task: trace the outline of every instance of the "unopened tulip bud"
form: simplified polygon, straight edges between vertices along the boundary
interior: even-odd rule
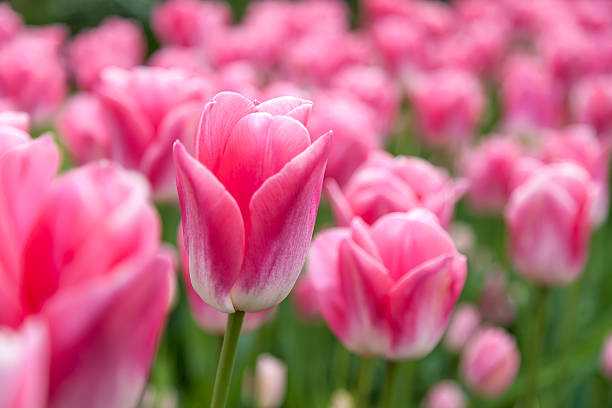
[[[467,407],[467,397],[459,385],[454,381],[448,380],[446,381],[442,381],[434,385],[429,391],[424,401],[423,408],[463,408]]]
[[[464,348],[460,368],[462,376],[468,386],[479,395],[486,397],[495,397],[503,393],[515,379],[519,367],[520,357],[515,341],[509,334],[502,329],[496,328],[482,328],[475,334]]]
[[[259,356],[256,363],[255,376],[255,385],[254,389],[257,408],[276,408],[281,406],[285,398],[287,378],[287,369],[285,364],[278,359],[268,354],[264,354]]]
[[[455,352],[459,352],[474,333],[480,323],[480,314],[476,306],[469,304],[464,304],[457,307],[452,317],[444,339],[444,344],[449,351]]]

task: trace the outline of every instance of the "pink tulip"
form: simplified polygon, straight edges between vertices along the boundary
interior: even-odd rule
[[[466,142],[474,137],[485,106],[485,97],[483,89],[475,76],[461,71],[448,69],[433,72],[414,79],[408,87],[408,93],[413,105],[415,114],[419,129],[424,140],[433,146],[453,148]]]
[[[355,172],[342,189],[338,185],[333,179],[326,182],[326,191],[331,203],[336,221],[339,225],[349,226],[354,216],[360,216],[367,224],[372,224],[384,215],[393,212],[406,212],[414,208],[425,208],[434,213],[442,226],[447,227],[453,214],[455,204],[464,192],[463,182],[454,183],[445,170],[437,168],[425,160],[414,157],[394,157],[384,152],[371,153],[368,160]]]
[[[476,306],[469,304],[464,304],[457,307],[452,317],[444,339],[444,344],[448,350],[455,352],[459,352],[475,332],[481,322],[480,314]]]
[[[544,163],[571,162],[581,166],[589,173],[596,186],[596,195],[593,205],[593,217],[595,225],[600,225],[605,221],[608,211],[609,182],[608,178],[610,153],[612,147],[611,140],[599,141],[593,129],[588,126],[580,125],[573,125],[558,131],[552,131],[545,134],[539,157]]]
[[[358,34],[350,33],[333,33],[314,33],[304,36],[289,48],[284,64],[289,77],[296,80],[323,86],[328,85],[333,77],[344,68],[357,64],[367,64],[371,58],[371,50],[366,38]]]
[[[310,0],[306,1],[293,3],[293,10],[291,17],[292,29],[298,35],[302,35],[310,33],[335,32],[345,32],[350,30],[350,10],[346,3],[333,0]]]
[[[34,317],[26,321],[17,332],[5,327],[0,327],[0,407],[11,408],[42,408],[46,406],[48,380],[49,360],[48,334],[45,324]]]
[[[183,46],[193,46],[205,44],[213,39],[228,26],[231,20],[231,10],[228,4],[221,2],[203,2],[196,0],[172,0],[160,4],[153,9],[151,21],[154,32],[164,44]]]
[[[513,192],[505,212],[506,221],[509,227],[512,257],[519,273],[529,281],[542,285],[551,286],[568,284],[577,278],[583,270],[586,260],[592,223],[593,200],[597,191],[589,175],[582,167],[569,163],[562,163],[546,167],[536,172]]]
[[[440,339],[464,284],[466,273],[466,260],[456,250],[449,236],[438,224],[434,215],[426,210],[417,209],[409,212],[385,215],[370,227],[358,218],[354,219],[350,228],[336,228],[321,233],[314,241],[309,257],[308,272],[318,293],[319,303],[323,316],[333,332],[348,349],[361,355],[371,357],[384,357],[391,360],[413,359],[423,357],[431,351]]]
[[[412,70],[425,65],[426,57],[426,46],[427,36],[424,29],[409,19],[394,16],[390,16],[375,21],[370,29],[370,33],[373,42],[376,48],[383,58],[388,68],[397,73],[402,73],[406,70]]]
[[[11,8],[10,4],[6,3],[2,3],[0,6],[0,44],[3,44],[12,39],[23,27],[23,22],[22,17]]]
[[[95,94],[100,100],[112,132],[109,136],[109,157],[129,169],[136,169],[145,175],[151,184],[156,198],[160,200],[172,200],[176,198],[175,174],[171,153],[172,145],[175,140],[180,140],[193,152],[194,135],[202,103],[208,99],[212,93],[211,84],[204,79],[192,77],[180,70],[167,70],[159,68],[137,67],[130,70],[111,68],[105,70],[95,89]]]
[[[99,27],[84,31],[75,37],[69,49],[69,58],[71,67],[80,88],[90,89],[99,78],[102,71],[108,67],[130,68],[142,62],[146,48],[144,35],[140,26],[132,21],[116,17],[110,17],[103,21]]]
[[[227,314],[219,311],[205,303],[194,290],[190,280],[189,265],[189,259],[185,249],[182,235],[182,228],[179,229],[177,240],[181,255],[181,261],[183,273],[183,280],[189,303],[192,314],[195,320],[202,329],[212,334],[221,336],[225,333],[227,321]],[[242,333],[247,333],[255,330],[274,316],[275,309],[269,309],[259,312],[246,314],[242,328]]]
[[[275,306],[288,295],[298,277],[311,240],[331,137],[329,133],[313,141],[304,125],[311,111],[311,103],[297,98],[277,98],[258,105],[243,96],[233,93],[220,93],[205,108],[195,143],[195,159],[180,142],[174,145],[174,158],[177,169],[176,177],[183,219],[182,223],[186,248],[189,255],[191,281],[194,289],[206,303],[223,312],[230,313],[237,311],[256,312]]]
[[[63,143],[75,161],[80,164],[106,157],[110,157],[110,146],[112,129],[108,122],[108,117],[100,100],[92,94],[80,93],[71,97],[60,112],[57,125],[58,131]]]
[[[602,353],[601,358],[601,370],[603,374],[607,379],[612,380],[612,336],[608,336],[604,344]]]
[[[459,385],[456,382],[449,380],[439,382],[432,387],[428,392],[423,405],[424,408],[467,408],[467,397]]]
[[[287,367],[282,361],[268,354],[262,354],[257,358],[255,370],[255,392],[256,406],[259,408],[276,408],[282,406],[285,398],[287,378]]]
[[[511,129],[522,131],[535,128],[554,127],[558,126],[562,120],[563,110],[563,97],[562,88],[555,80],[551,73],[546,67],[543,62],[533,57],[521,56],[515,56],[505,63],[501,79],[501,100],[504,111],[504,118],[505,126]]]
[[[365,104],[349,94],[336,91],[320,92],[314,96],[314,107],[307,127],[311,135],[320,135],[330,129],[334,132],[326,176],[336,180],[341,186],[345,184],[354,172],[367,158],[370,152],[381,147],[383,139],[376,125],[375,113]]]
[[[29,132],[30,126],[30,121],[29,117],[26,113],[22,112],[8,111],[0,111],[0,126],[8,126],[16,128],[25,132]]]
[[[216,90],[219,92],[228,91],[242,94],[250,98],[255,99],[259,92],[260,83],[262,82],[261,77],[261,73],[250,63],[244,61],[240,62],[235,62],[225,65],[216,71]]]
[[[478,331],[467,344],[463,352],[460,367],[461,374],[467,385],[476,393],[482,396],[492,398],[500,395],[509,387],[514,380],[518,371],[520,360],[519,351],[513,338],[501,328],[483,328]]]
[[[601,137],[609,138],[612,137],[612,75],[608,76],[604,76],[588,77],[578,82],[572,89],[570,95],[570,106],[572,113],[573,119],[581,123],[585,123],[593,126]]]
[[[37,125],[49,120],[56,110],[66,94],[67,88],[66,72],[54,39],[48,38],[41,34],[22,33],[0,48],[0,98],[4,98],[11,102],[14,109],[21,110],[29,113]]]
[[[149,202],[148,187],[144,179],[108,163],[101,162],[68,172],[53,180],[59,161],[59,152],[49,135],[32,141],[23,131],[0,126],[3,135],[0,150],[0,167],[3,177],[0,191],[2,247],[0,251],[0,292],[0,324],[15,328],[31,315],[43,321],[48,330],[48,348],[50,355],[48,375],[49,391],[45,398],[47,407],[131,407],[136,403],[146,382],[155,347],[169,308],[173,281],[171,260],[160,249],[160,227],[157,213]]]
[[[513,188],[513,181],[516,171],[517,161],[524,155],[522,147],[512,139],[501,136],[493,136],[483,142],[474,149],[466,153],[460,164],[460,172],[469,182],[468,198],[471,204],[480,211],[493,212],[501,211],[508,201]]]
[[[307,274],[303,274],[298,280],[292,293],[296,312],[305,322],[312,322],[317,320],[321,315],[317,297],[317,293],[312,280]]]
[[[397,86],[389,76],[382,69],[377,67],[357,66],[351,66],[341,71],[331,80],[331,87],[351,93],[363,102],[369,105],[376,113],[378,125],[377,126],[383,134],[387,134],[391,129],[395,121],[400,105],[400,97]]]

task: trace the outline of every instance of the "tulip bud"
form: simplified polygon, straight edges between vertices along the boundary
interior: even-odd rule
[[[471,304],[464,304],[457,307],[450,322],[444,340],[444,344],[449,351],[455,352],[459,352],[476,330],[480,322],[480,314],[475,306]]]
[[[262,354],[257,359],[255,371],[255,394],[256,406],[259,408],[276,408],[281,406],[285,398],[287,375],[287,369],[285,364],[278,359],[268,354]]]
[[[446,381],[442,381],[434,385],[428,392],[423,405],[423,408],[467,408],[467,398],[460,386],[454,381],[448,380]]]
[[[227,313],[236,311],[257,312],[277,305],[289,294],[297,279],[311,242],[331,136],[327,134],[314,141],[304,125],[311,111],[311,103],[297,98],[277,98],[258,105],[239,94],[225,92],[219,94],[205,106],[195,144],[194,158],[180,142],[175,143],[174,158],[177,170],[176,178],[182,214],[183,235],[189,259],[189,270],[193,288],[208,305]]]
[[[579,81],[572,89],[570,95],[570,106],[573,118],[578,122],[588,124],[595,128],[599,135],[606,137],[612,134],[612,76],[590,76]]]
[[[511,384],[514,380],[518,371],[520,358],[514,339],[502,329],[496,328],[482,328],[472,337],[463,350],[460,368],[462,376],[466,383],[474,392],[485,397],[496,397],[503,393]]]
[[[586,261],[592,224],[592,205],[595,194],[595,188],[588,173],[582,168],[569,162],[545,167],[531,176],[513,192],[505,212],[505,217],[509,227],[513,262],[522,276],[533,283],[549,286],[569,284],[577,278],[583,270]]]
[[[352,395],[348,391],[343,389],[339,389],[333,393],[331,399],[330,408],[354,408],[355,404]]]

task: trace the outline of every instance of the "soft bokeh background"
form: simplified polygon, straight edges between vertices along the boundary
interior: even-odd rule
[[[604,337],[612,327],[612,281],[609,277],[612,260],[612,224],[609,219],[593,236],[589,263],[583,277],[575,286],[554,290],[549,314],[540,384],[543,407],[556,406],[557,401],[570,402],[569,406],[598,406],[592,398],[601,347]],[[340,388],[353,389],[356,380],[358,360],[338,343],[323,322],[314,325],[302,323],[293,311],[290,298],[279,306],[276,319],[256,332],[242,337],[235,372],[230,407],[250,406],[252,400],[242,392],[242,373],[252,372],[256,357],[263,352],[269,352],[286,362],[289,369],[286,407],[305,408],[328,406],[332,393]],[[158,406],[177,399],[183,407],[201,407],[210,397],[220,339],[205,333],[195,324],[190,313],[181,283],[178,302],[170,318],[151,377],[151,386],[146,396]],[[149,42],[149,54],[158,46],[147,24],[153,0],[14,0],[10,3],[31,24],[66,23],[74,33],[88,26],[95,26],[108,15],[118,15],[136,19],[143,23]],[[516,296],[518,309],[523,311],[529,300],[531,288],[511,272],[506,250],[504,221],[499,217],[481,217],[468,210],[464,203],[459,203],[455,219],[469,223],[476,231],[477,248],[470,260],[468,280],[461,299],[477,302],[479,289],[486,273],[494,266],[504,268],[511,280],[511,289]],[[415,364],[402,364],[395,397],[398,401],[421,400],[428,386],[441,379],[457,377],[457,360],[438,347],[429,357]],[[180,213],[176,206],[159,206],[164,222],[164,240],[175,245]],[[493,402],[478,401],[482,406],[509,407],[527,384],[522,373],[507,394]],[[481,135],[494,128],[499,116],[498,104],[492,89],[486,114],[481,127]],[[390,144],[389,149],[392,153],[413,154],[429,158],[430,154],[416,143]],[[522,327],[528,328],[529,313],[523,313],[510,329],[521,345],[530,342]],[[569,342],[570,351],[566,360],[549,351],[558,349],[564,330],[576,333]],[[568,304],[577,304],[575,330],[564,326],[565,311]],[[317,227],[331,224],[332,218],[327,206],[322,204]],[[237,16],[241,15],[249,0],[228,0]],[[379,360],[374,389],[381,390],[383,362]],[[350,0],[351,7],[356,13],[357,1]]]

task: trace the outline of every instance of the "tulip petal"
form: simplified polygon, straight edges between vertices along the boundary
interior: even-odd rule
[[[82,286],[61,292],[47,303],[41,313],[48,320],[52,349],[51,358],[49,408],[107,407],[128,408],[136,406],[147,379],[149,370],[158,340],[161,334],[169,307],[169,298],[172,292],[172,260],[159,254],[153,261],[142,264],[129,264],[115,270],[110,275],[93,280]]]
[[[239,274],[243,261],[245,241],[244,226],[240,210],[234,199],[208,169],[188,154],[183,145],[177,141],[174,148],[174,158],[177,171],[177,187],[182,211],[185,245],[189,256],[191,281],[195,290],[205,302],[219,310],[232,314],[235,310],[230,297],[230,292]]]
[[[341,292],[344,299],[344,307],[350,310],[347,332],[337,334],[344,335],[341,339],[354,351],[367,356],[383,356],[389,347],[391,340],[391,335],[388,324],[387,295],[392,282],[384,266],[355,243],[345,239],[339,245],[339,269]]]
[[[46,406],[47,396],[49,361],[49,340],[46,325],[35,318],[31,318],[23,324],[18,332],[14,332],[6,328],[0,328],[0,407],[21,408],[42,408]]]
[[[466,259],[460,255],[443,255],[424,263],[403,277],[393,288],[390,293],[390,311],[394,333],[393,346],[387,358],[394,359],[412,359],[422,357],[430,352],[439,341],[445,329],[453,309],[464,285],[467,272]]]
[[[346,226],[350,225],[351,220],[354,216],[354,213],[349,203],[335,179],[331,178],[326,178],[324,185],[325,191],[332,209],[336,223],[341,226]]]
[[[196,139],[195,152],[195,157],[209,169],[212,173],[216,174],[221,159],[225,150],[227,141],[234,127],[239,120],[247,114],[256,112],[254,103],[250,100],[239,94],[231,92],[222,92],[215,96],[213,100],[207,104],[202,115]]]
[[[282,97],[272,99],[257,105],[257,110],[261,112],[267,112],[274,116],[282,115],[289,116],[297,120],[306,126],[312,107],[312,102],[300,98],[288,96]]]
[[[277,304],[288,295],[298,277],[310,244],[320,198],[323,178],[330,145],[331,133],[320,138],[307,149],[284,166],[280,172],[265,181],[261,188],[254,194],[250,204],[250,226],[247,235],[244,264],[238,280],[232,292],[232,298],[237,309],[253,312],[259,311]]]

